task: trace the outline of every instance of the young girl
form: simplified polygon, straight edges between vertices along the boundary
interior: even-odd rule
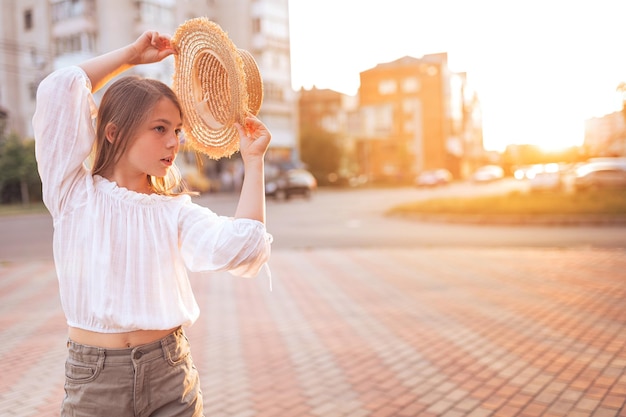
[[[234,218],[223,217],[193,203],[188,195],[176,193],[178,181],[173,165],[179,146],[183,114],[175,93],[160,81],[125,76],[109,86],[97,110],[92,95],[112,78],[134,65],[157,62],[174,53],[168,36],[148,31],[128,46],[89,60],[78,66],[58,70],[47,77],[39,86],[36,111],[33,119],[38,166],[43,185],[44,201],[54,220],[54,258],[58,276],[61,301],[69,328],[65,391],[66,395],[62,405],[62,416],[203,416],[203,408],[198,376],[183,329],[197,319],[199,311],[185,271],[229,271],[235,275],[254,277],[269,258],[271,238],[265,229],[264,158],[271,134],[257,118],[248,116],[244,126],[237,125],[245,174],[240,200]],[[95,157],[91,171],[83,164],[93,150]],[[96,129],[91,123],[97,111]]]

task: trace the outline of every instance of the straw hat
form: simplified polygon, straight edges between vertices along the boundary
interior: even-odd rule
[[[248,112],[256,116],[260,109],[263,97],[263,82],[257,65],[251,54],[245,50],[236,47],[219,25],[203,17],[187,20],[176,31],[171,40],[176,51],[173,81],[173,88],[180,100],[184,116],[183,127],[185,139],[194,150],[201,152],[214,159],[229,156],[239,150],[239,135],[233,123],[242,123]]]

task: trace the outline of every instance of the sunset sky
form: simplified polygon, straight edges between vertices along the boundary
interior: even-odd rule
[[[491,150],[503,150],[508,143],[530,143],[552,148],[581,144],[584,136],[584,120],[621,109],[621,97],[616,91],[617,85],[626,81],[626,0],[426,0],[289,0],[290,26],[293,88],[327,88],[355,96],[359,86],[359,73],[381,63],[393,61],[407,55],[417,58],[430,53],[448,52],[449,68],[456,72],[466,72],[482,103],[485,147]]]

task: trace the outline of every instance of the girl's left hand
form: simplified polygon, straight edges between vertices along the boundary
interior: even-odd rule
[[[238,123],[235,124],[240,136],[240,150],[242,157],[245,161],[250,158],[260,157],[263,158],[269,146],[271,138],[271,133],[263,123],[257,118],[255,116],[249,115],[244,121],[244,126]]]

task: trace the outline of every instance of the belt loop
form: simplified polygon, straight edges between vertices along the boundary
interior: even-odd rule
[[[181,340],[184,336],[183,328],[180,326],[174,331],[170,334],[161,340],[161,346],[163,354],[165,359],[171,360],[172,354],[172,349],[176,350],[180,344]]]
[[[106,353],[106,349],[102,348],[98,348],[98,364],[100,368],[100,369],[104,369],[105,363]]]

